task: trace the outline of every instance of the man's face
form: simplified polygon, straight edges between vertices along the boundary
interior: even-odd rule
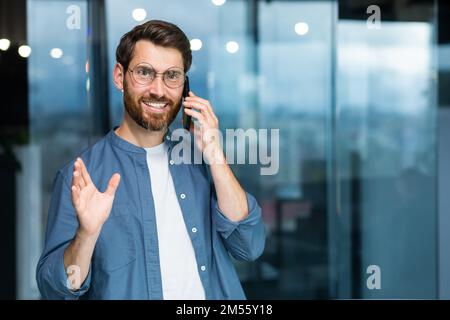
[[[162,78],[162,74],[157,75],[155,79],[148,85],[143,85],[136,82],[130,70],[133,70],[136,65],[143,63],[150,64],[159,74],[170,68],[175,67],[183,69],[183,61],[181,53],[177,50],[173,48],[165,48],[144,40],[140,40],[135,45],[133,57],[129,64],[128,70],[124,76],[123,80],[124,100],[125,109],[129,116],[140,126],[148,130],[160,131],[168,127],[174,120],[180,108],[183,86],[174,89],[167,87]],[[161,109],[161,103],[167,104]],[[160,103],[156,106],[154,103]]]

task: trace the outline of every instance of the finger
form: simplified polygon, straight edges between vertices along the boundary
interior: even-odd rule
[[[90,184],[92,181],[85,165],[82,159],[80,157],[79,160],[81,172],[81,174],[83,178],[86,185]]]
[[[114,196],[120,182],[120,175],[117,173],[115,173],[111,178],[108,184],[108,186],[105,192],[106,193],[111,196]]]
[[[202,131],[201,127],[192,123],[192,125],[191,125],[194,138],[194,140],[196,143],[200,143],[200,146],[204,145],[203,144],[201,137],[202,137],[201,133]]]
[[[76,210],[78,208],[80,196],[78,187],[74,185],[73,184],[71,188],[72,202]]]
[[[187,102],[196,101],[204,105],[205,105],[205,111],[208,112],[211,117],[216,119],[217,121],[217,118],[213,110],[211,103],[207,100],[197,96],[190,91],[193,94],[190,96],[186,97]]]
[[[86,186],[86,184],[80,172],[80,177],[78,187],[79,185],[80,190],[83,190]]]
[[[191,109],[188,109],[186,113],[195,119],[195,121],[192,121],[195,127],[195,129],[203,128],[204,127],[208,124],[206,120],[204,115],[199,112],[195,111]]]
[[[78,188],[79,184],[80,174],[78,167],[77,169],[77,162],[74,163],[74,164],[72,180],[72,186],[77,186]]]
[[[201,111],[205,111],[206,113],[206,106],[205,106],[201,103],[197,101],[186,101],[184,104],[184,106],[190,109],[195,109]]]
[[[186,97],[185,102],[188,103],[192,103],[202,110],[205,109],[205,111],[207,111],[206,109],[209,109],[210,104],[208,100],[203,99],[199,97]]]
[[[193,95],[195,96],[190,96],[186,97],[185,101],[190,102],[198,102],[205,105],[210,105],[210,102],[207,100],[200,97]]]
[[[74,169],[75,169],[74,173],[74,177],[76,177],[76,184],[75,184],[81,191],[86,185],[82,176],[81,171],[80,164],[78,160],[74,163]]]
[[[218,120],[212,109],[210,105],[207,105],[206,112],[208,114],[209,118],[212,122],[213,123],[216,125],[218,125]]]
[[[78,170],[74,172],[74,178],[76,182],[75,182],[74,186],[81,192],[85,186],[85,185],[81,177],[81,174],[79,170]]]
[[[205,118],[209,124],[210,123],[215,126],[217,126],[218,122],[217,118],[213,112],[209,105],[205,105],[197,101],[193,102],[194,101],[190,101],[186,103],[188,107],[191,106],[195,109],[200,111],[205,117]]]
[[[190,115],[199,121],[201,125],[204,125],[205,123],[205,116],[201,113],[188,108],[186,108],[185,111],[188,115]]]

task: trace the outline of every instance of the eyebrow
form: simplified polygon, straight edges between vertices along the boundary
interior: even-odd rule
[[[149,63],[145,62],[140,62],[136,64],[135,64],[133,68],[134,68],[142,64],[146,65],[147,66],[151,66],[155,71],[159,72],[161,72],[154,67],[154,66]],[[184,65],[183,67],[177,66],[172,66],[170,67],[165,69],[164,71],[168,71],[167,70],[175,68],[180,69],[184,71]]]

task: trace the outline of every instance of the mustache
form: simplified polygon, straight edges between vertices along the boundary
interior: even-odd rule
[[[173,101],[169,99],[165,98],[159,98],[149,95],[151,96],[143,96],[139,98],[139,100],[143,100],[158,103],[166,103],[173,104]]]

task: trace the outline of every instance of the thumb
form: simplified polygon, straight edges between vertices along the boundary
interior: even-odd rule
[[[120,175],[117,173],[115,173],[111,178],[108,184],[108,186],[105,192],[107,194],[111,196],[114,196],[118,186],[120,182]]]

